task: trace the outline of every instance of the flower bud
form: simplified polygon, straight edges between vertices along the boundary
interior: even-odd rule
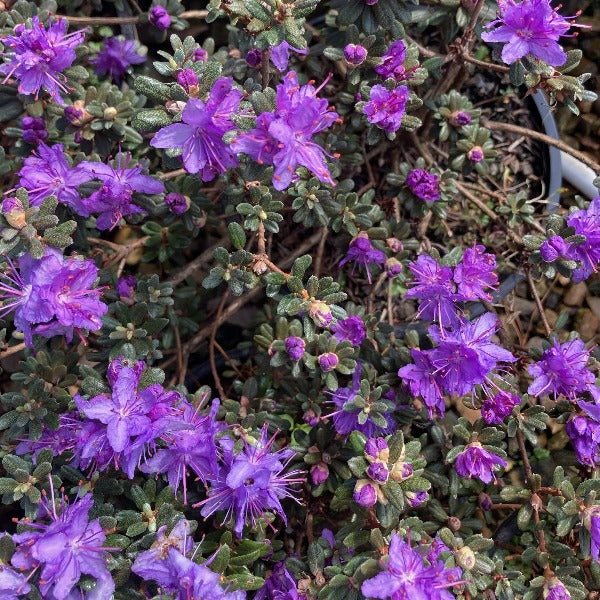
[[[365,0],[365,4],[369,6],[371,6],[377,4],[379,0]]]
[[[290,336],[285,339],[285,349],[288,355],[292,360],[297,361],[301,359],[304,353],[305,349],[305,344],[304,340],[298,337]]]
[[[2,202],[1,209],[3,215],[11,227],[21,230],[26,224],[25,213],[24,208],[20,200],[15,197],[7,197]]]
[[[367,471],[367,475],[374,481],[381,483],[386,483],[389,477],[389,471],[386,464],[378,461],[369,465]]]
[[[353,496],[354,501],[362,507],[369,508],[375,505],[377,501],[377,491],[374,484],[373,484],[366,479],[359,479],[356,483]]]
[[[262,60],[262,52],[258,49],[255,48],[248,51],[246,55],[246,61],[249,66],[255,68],[261,64]]]
[[[326,327],[330,324],[332,320],[332,316],[331,311],[328,305],[324,302],[315,300],[311,304],[308,311],[309,315],[315,323],[317,325],[321,327]]]
[[[400,460],[393,465],[390,473],[390,477],[396,482],[400,482],[412,476],[413,472],[413,468],[411,464],[403,462]]]
[[[479,146],[475,146],[471,148],[467,154],[467,158],[473,163],[477,163],[481,162],[484,158],[484,154],[483,149]]]
[[[117,292],[122,300],[127,300],[132,301],[137,285],[137,280],[135,276],[131,275],[127,275],[127,276],[120,278],[117,282],[116,288]]]
[[[540,248],[540,252],[542,259],[546,262],[550,263],[566,255],[571,245],[559,236],[553,236],[544,242]]]
[[[325,463],[321,462],[312,467],[310,471],[311,479],[314,485],[319,485],[323,483],[327,480],[329,474],[329,467]]]
[[[403,249],[403,243],[395,237],[391,237],[386,239],[386,244],[394,253],[398,253],[402,251]]]
[[[467,113],[460,111],[454,111],[448,118],[449,123],[453,126],[456,127],[464,126],[470,124],[472,120],[471,116]]]
[[[362,45],[352,44],[347,44],[344,49],[344,56],[347,62],[351,65],[357,66],[363,63],[367,56],[367,51]]]
[[[412,508],[416,508],[422,504],[427,500],[427,492],[413,492],[407,491],[409,492],[405,492],[405,497],[407,501]]]
[[[476,560],[475,555],[472,549],[467,546],[465,546],[455,551],[455,559],[457,564],[462,568],[470,571],[474,568]]]
[[[491,497],[487,494],[483,492],[482,491],[479,495],[478,499],[479,505],[482,509],[483,510],[487,512],[487,511],[491,510],[493,502],[492,501]]]
[[[369,438],[365,445],[365,451],[366,459],[370,462],[381,461],[387,464],[389,457],[389,448],[385,439],[381,437],[377,438]]]
[[[189,94],[193,91],[197,91],[199,81],[197,75],[192,69],[186,68],[179,72],[177,76],[177,81]]]
[[[156,27],[161,31],[168,29],[171,23],[171,18],[167,11],[163,6],[156,5],[152,7],[149,13],[149,22]]]
[[[26,116],[22,120],[22,133],[24,141],[29,144],[37,144],[41,141],[45,141],[48,136],[44,119]]]
[[[178,215],[184,214],[188,210],[190,206],[190,199],[186,196],[176,193],[170,193],[165,196],[165,204],[173,214]]]
[[[318,417],[313,409],[308,409],[303,415],[303,421],[309,425],[313,427],[317,425],[319,421]]]
[[[208,55],[207,51],[200,47],[194,51],[193,58],[194,62],[206,62],[208,57]]]
[[[323,372],[329,372],[333,370],[338,366],[339,360],[338,356],[335,353],[330,352],[319,355],[318,360],[319,364]]]
[[[393,278],[400,274],[403,268],[402,263],[393,257],[386,259],[385,266],[386,273],[389,278]]]

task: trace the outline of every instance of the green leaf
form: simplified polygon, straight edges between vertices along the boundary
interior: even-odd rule
[[[235,222],[231,222],[228,226],[228,230],[230,239],[234,248],[238,250],[243,249],[246,244],[246,235],[243,229],[239,223]]]

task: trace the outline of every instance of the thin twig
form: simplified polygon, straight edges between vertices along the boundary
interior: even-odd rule
[[[205,265],[210,258],[212,257],[214,252],[217,247],[226,245],[226,240],[221,240],[205,250],[197,257],[190,262],[173,276],[167,283],[174,287],[176,286],[194,273],[198,269]]]
[[[169,172],[163,173],[158,175],[158,178],[162,181],[173,179],[177,177],[186,173],[186,171],[184,168],[180,168]]]
[[[220,324],[220,320],[229,294],[229,289],[227,289],[223,295],[217,311],[216,317],[212,327],[209,345],[209,357],[211,369],[214,381],[221,400],[222,401],[226,399],[225,392],[220,379],[216,365],[215,352],[215,347],[216,335]]]
[[[81,17],[66,15],[55,15],[59,19],[63,18],[68,20],[71,24],[90,25],[94,26],[107,25],[136,24],[141,22],[143,15],[130,16],[124,17]],[[209,11],[203,10],[191,10],[178,14],[177,18],[186,20],[203,19],[207,17]]]
[[[527,128],[512,124],[494,121],[485,121],[481,124],[488,129],[499,131],[506,131],[520,135],[524,135],[556,147],[568,154],[579,160],[595,171],[597,175],[600,175],[600,164],[588,156],[588,155],[573,148],[564,142],[551,137],[545,134]]]
[[[546,317],[544,310],[543,305],[538,293],[531,273],[529,269],[527,269],[527,279],[539,313],[546,333],[547,337],[550,337],[552,333],[552,329],[549,324]]]
[[[12,355],[25,349],[27,345],[23,342],[12,346],[11,346],[0,352],[0,360]]]
[[[322,228],[321,240],[320,238],[315,261],[314,273],[316,277],[320,276],[321,269],[323,256],[326,242],[328,235],[329,230],[326,226]]]
[[[463,54],[462,58],[467,62],[487,69],[503,73],[507,73],[510,69],[506,66],[493,63],[477,59],[467,54]]]

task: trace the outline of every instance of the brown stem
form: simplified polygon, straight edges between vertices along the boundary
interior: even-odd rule
[[[315,262],[314,273],[316,277],[319,277],[321,270],[323,256],[326,242],[328,235],[328,227],[322,227],[322,232],[317,251]]]
[[[522,508],[524,504],[512,503],[494,503],[492,504],[491,505],[491,510],[518,510]]]
[[[186,170],[183,168],[181,168],[176,170],[164,173],[158,175],[158,178],[162,181],[173,179],[177,177],[186,173]]]
[[[516,430],[516,438],[519,448],[520,453],[523,461],[526,478],[526,483],[530,483],[533,473],[527,452],[525,445],[525,441],[522,433],[520,430]]]
[[[549,324],[546,317],[544,310],[543,305],[536,288],[533,278],[529,269],[527,269],[527,279],[539,313],[546,333],[547,337],[550,337],[552,333],[552,329]]]
[[[478,66],[484,68],[502,73],[507,73],[510,69],[506,66],[488,62],[477,59],[468,54],[464,53],[462,57],[465,61]]]
[[[215,249],[220,246],[224,246],[226,244],[226,240],[221,240],[214,244],[201,253],[201,254],[190,262],[183,268],[173,276],[174,277],[166,282],[174,287],[183,281],[197,270],[207,263],[207,262],[213,255]]]
[[[90,25],[94,26],[105,25],[136,24],[140,22],[142,15],[121,17],[81,17],[66,15],[55,15],[58,19],[63,18],[67,19],[69,23],[83,25]],[[183,19],[205,19],[209,12],[205,10],[190,10],[179,14],[176,18]]]
[[[261,82],[263,90],[267,88],[269,81],[269,77],[270,67],[269,63],[270,57],[270,49],[266,48],[262,53],[261,66]]]
[[[225,304],[229,295],[229,289],[227,289],[224,294],[219,305],[214,323],[211,330],[209,346],[209,357],[213,378],[215,382],[215,385],[219,394],[219,398],[223,401],[226,399],[225,392],[220,379],[216,365],[215,352],[216,335],[219,327]]]
[[[595,171],[597,175],[600,175],[600,164],[589,157],[588,155],[573,148],[564,142],[553,138],[547,135],[527,128],[512,124],[493,121],[485,121],[481,124],[488,129],[499,131],[506,131],[520,135],[524,135],[556,147],[568,154],[579,160]]]
[[[5,358],[21,351],[25,349],[26,347],[25,343],[23,342],[9,347],[4,350],[5,351],[0,352],[0,359],[4,359]]]
[[[261,257],[266,255],[266,249],[265,230],[264,223],[261,219],[258,226],[257,249],[258,253]]]

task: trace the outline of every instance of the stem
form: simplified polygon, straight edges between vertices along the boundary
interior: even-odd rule
[[[141,22],[142,15],[122,17],[79,17],[67,15],[55,15],[57,19],[63,18],[68,20],[71,24],[89,25],[93,26],[108,25],[133,24],[137,24]],[[189,11],[185,11],[176,16],[181,19],[205,19],[209,12],[205,10],[191,10]]]
[[[4,350],[5,351],[0,352],[0,359],[3,359],[14,354],[23,350],[27,347],[26,346],[24,342],[9,347]]]
[[[212,256],[217,247],[224,245],[223,240],[221,240],[214,244],[201,253],[201,254],[190,262],[170,279],[167,283],[174,287],[183,281],[206,263]]]
[[[525,441],[522,433],[520,430],[516,430],[516,438],[519,448],[520,453],[523,461],[526,478],[526,483],[530,483],[533,473],[527,452],[525,445]]]
[[[568,154],[579,160],[595,171],[597,175],[600,175],[600,164],[588,156],[588,155],[573,148],[564,142],[553,138],[547,135],[521,126],[505,123],[493,121],[486,121],[481,124],[488,129],[499,131],[505,131],[521,135],[525,135],[548,144],[556,147]]]
[[[468,54],[464,54],[463,59],[467,62],[484,68],[502,73],[507,73],[510,69],[506,66],[488,62],[477,59]]]
[[[181,168],[176,170],[164,173],[158,175],[158,178],[162,181],[173,179],[177,177],[186,173],[186,170],[183,168]]]
[[[552,333],[552,329],[549,324],[545,315],[543,305],[536,288],[533,278],[529,269],[527,269],[527,279],[531,290],[546,333],[547,337],[550,337]]]
[[[270,49],[268,48],[263,51],[261,61],[261,77],[262,81],[261,82],[263,90],[267,88],[269,81],[269,71]]]
[[[226,399],[224,388],[223,388],[216,365],[215,352],[216,337],[225,304],[229,295],[229,289],[227,289],[224,294],[219,305],[214,323],[211,329],[209,348],[209,357],[212,373],[219,396],[222,402]]]

